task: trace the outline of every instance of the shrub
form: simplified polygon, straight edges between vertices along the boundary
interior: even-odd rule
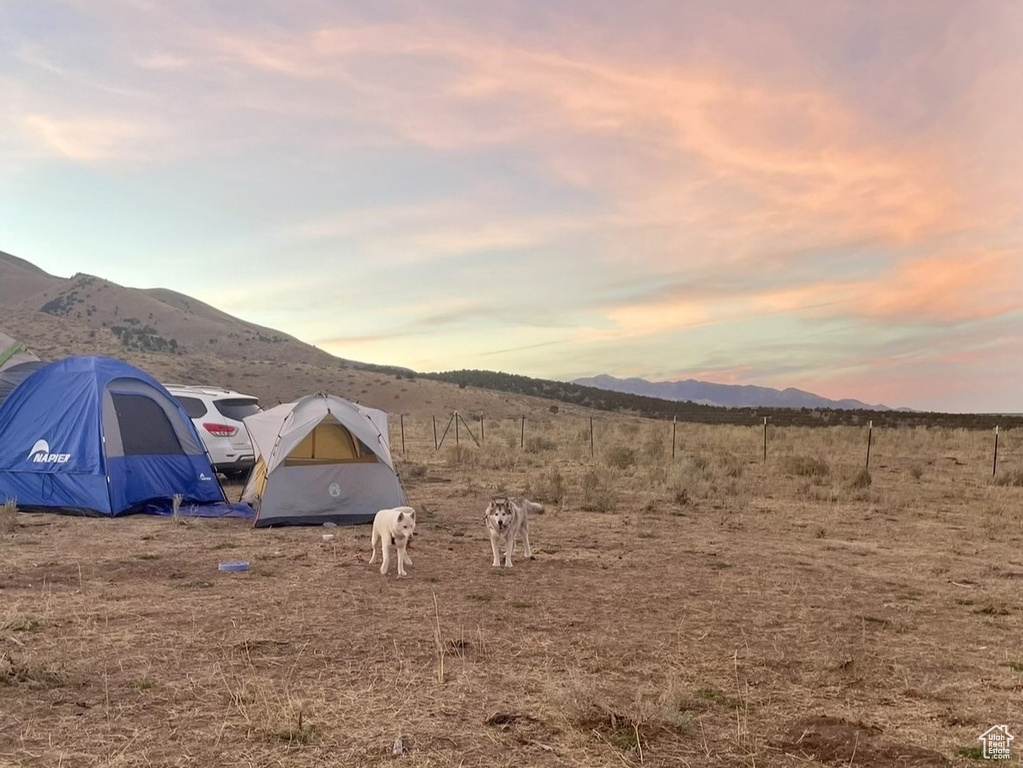
[[[544,474],[538,479],[530,484],[529,489],[529,493],[539,501],[548,502],[557,504],[563,501],[565,494],[565,482],[562,474],[555,469],[549,472]]]
[[[604,457],[605,462],[610,466],[614,468],[624,470],[634,465],[636,460],[635,451],[627,446],[621,445],[616,445],[608,449]]]
[[[589,511],[594,511],[606,513],[614,511],[617,507],[617,499],[613,491],[608,487],[597,473],[591,470],[586,473],[582,480],[582,509]]]
[[[526,440],[526,449],[532,453],[536,453],[546,451],[552,451],[557,449],[557,443],[553,440],[545,436],[533,436]]]
[[[721,462],[725,475],[732,478],[740,478],[743,474],[745,470],[745,463],[741,458],[731,455],[723,456]]]
[[[446,461],[449,466],[457,466],[465,464],[474,465],[477,463],[477,454],[465,445],[455,445],[447,449]]]
[[[923,469],[918,465],[914,464],[910,469],[910,473],[913,478],[917,480],[921,479],[923,473]]]
[[[689,490],[685,487],[680,485],[677,485],[672,488],[672,498],[675,504],[682,506],[689,505],[692,501]]]
[[[666,448],[665,443],[661,436],[655,432],[651,432],[648,436],[644,444],[643,449],[644,454],[649,458],[655,461],[663,459],[666,453]]]
[[[868,469],[862,468],[852,481],[851,487],[855,489],[863,489],[871,486],[872,482],[872,478]]]
[[[818,457],[795,455],[786,456],[783,466],[786,473],[800,476],[813,477],[823,477],[830,474],[830,467],[826,461]]]

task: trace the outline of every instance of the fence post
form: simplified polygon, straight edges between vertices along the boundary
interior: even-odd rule
[[[766,464],[767,458],[767,432],[768,418],[765,416],[763,420],[763,460]]]
[[[455,434],[456,442],[456,446],[460,446],[459,435],[459,415],[456,409],[453,416],[455,423],[456,430]]]
[[[525,418],[524,413],[521,417],[520,445],[521,450],[524,446],[524,432]]]
[[[481,446],[485,444],[485,436],[484,419],[484,415],[481,410],[480,417],[480,422],[481,436],[480,440]]]
[[[673,415],[672,426],[672,445],[671,454],[673,460],[676,455],[676,431],[677,415]]]
[[[399,417],[400,419],[401,434],[402,452],[403,457],[406,451],[405,446],[405,435],[403,419],[403,413],[401,413]]]
[[[995,428],[994,457],[993,462],[992,477],[994,477],[996,473],[997,467],[998,450],[999,434],[999,428],[997,425]]]
[[[872,438],[872,419],[868,423],[868,439],[866,457],[866,461],[865,468],[869,469],[869,465],[870,453]]]
[[[593,418],[592,415],[589,419],[589,437],[590,449],[591,459],[593,456],[594,450],[593,427]]]
[[[436,415],[432,416],[433,426],[433,435],[435,446],[435,450],[439,449],[438,448],[437,430],[436,423]]]
[[[455,416],[453,414],[444,430],[439,441],[438,446],[442,445],[445,438],[451,426],[451,422],[455,420]]]

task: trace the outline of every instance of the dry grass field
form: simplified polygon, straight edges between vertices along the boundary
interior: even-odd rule
[[[759,428],[678,426],[678,455],[671,459],[671,425],[610,417],[597,421],[592,459],[586,422],[565,414],[528,425],[523,450],[518,421],[488,422],[482,450],[462,433],[435,452],[428,419],[406,420],[406,456],[394,423],[392,444],[420,523],[408,578],[383,577],[369,564],[369,528],[333,528],[334,542],[322,541],[323,528],[256,530],[241,520],[81,519],[7,511],[0,521],[0,765],[49,766],[902,766],[979,765],[979,733],[1002,722],[1020,737],[1023,682],[1023,488],[1023,434],[1002,434],[1003,462],[996,483],[991,480],[991,434],[956,431],[875,431],[869,476],[863,474],[865,431],[848,429],[772,429],[766,465]],[[524,492],[548,504],[531,526],[536,558],[494,570],[481,516],[489,493]],[[249,560],[247,574],[218,573],[219,561]],[[404,740],[405,754],[391,755],[396,736]]]

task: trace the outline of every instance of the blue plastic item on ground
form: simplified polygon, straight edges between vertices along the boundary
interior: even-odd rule
[[[239,561],[241,562],[223,562],[219,564],[218,569],[221,571],[234,572],[247,571],[249,567],[249,562]]]

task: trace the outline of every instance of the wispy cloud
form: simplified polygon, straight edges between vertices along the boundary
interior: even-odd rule
[[[198,0],[184,0],[173,8],[148,2],[72,3],[56,8],[38,25],[29,10],[0,31],[0,163],[10,184],[46,186],[56,162],[124,181],[122,199],[88,200],[87,222],[107,221],[105,238],[113,245],[128,218],[141,250],[165,247],[167,219],[178,216],[185,231],[200,217],[209,240],[195,255],[222,279],[191,290],[231,310],[315,341],[342,355],[355,346],[366,360],[435,367],[495,366],[540,375],[609,371],[671,376],[694,371],[724,379],[826,387],[867,386],[866,370],[885,370],[913,385],[887,399],[912,405],[923,380],[941,403],[943,378],[928,375],[941,365],[976,374],[991,355],[966,338],[970,328],[1019,316],[1023,291],[1023,119],[1018,43],[1023,30],[1023,6],[998,0],[969,8],[954,2],[889,5],[728,2],[587,7],[433,4],[344,5],[298,0],[288,10],[254,0],[242,19]],[[894,336],[919,352],[893,366],[862,352],[861,341],[888,350]],[[20,221],[45,220],[44,204],[25,202]],[[1019,340],[1006,335],[1000,354],[1023,358]],[[949,385],[948,403],[966,397]]]

